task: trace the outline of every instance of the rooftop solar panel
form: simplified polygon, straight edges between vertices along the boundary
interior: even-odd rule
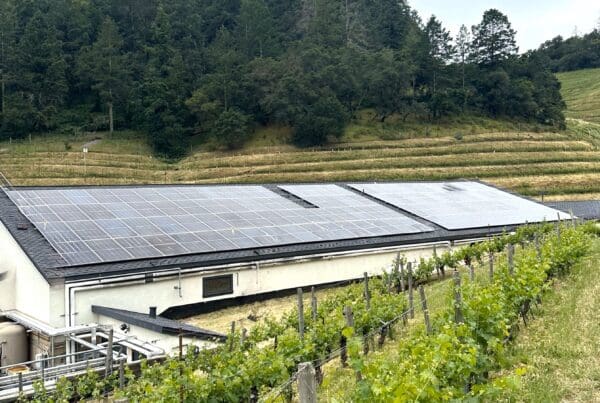
[[[319,208],[306,208],[262,186],[193,186],[145,187],[12,190],[8,192],[12,200],[69,264],[74,265],[240,249],[300,243],[424,232],[432,229],[396,211],[336,185],[300,185],[283,187],[288,191],[308,200]]]
[[[351,187],[366,194],[428,220],[450,230],[510,225],[557,220],[559,212],[551,208],[478,182],[433,182],[431,183],[391,183],[369,184],[352,184]],[[561,219],[568,219],[571,215],[560,213]]]

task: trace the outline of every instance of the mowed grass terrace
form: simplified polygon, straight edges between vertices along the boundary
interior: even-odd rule
[[[90,146],[85,158],[81,150],[85,143],[95,138],[98,134],[59,138],[35,137],[31,143],[27,141],[0,143],[0,168],[14,185],[84,185],[147,183],[231,183],[402,180],[433,180],[467,178],[478,178],[529,196],[538,197],[543,193],[549,198],[587,198],[600,196],[600,156],[594,143],[567,133],[493,132],[456,136],[452,134],[394,140],[350,141],[319,149],[299,149],[286,145],[254,147],[236,153],[197,151],[180,161],[169,163],[153,157],[143,138],[130,134],[104,138],[99,142]]]

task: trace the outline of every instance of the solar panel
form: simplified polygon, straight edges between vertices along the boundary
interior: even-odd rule
[[[287,191],[308,200],[319,208],[306,208],[262,186],[191,186],[55,189],[11,190],[8,195],[66,261],[72,265],[230,250],[299,243],[421,232],[432,229],[393,210],[336,185],[295,185],[282,187]]]
[[[352,184],[351,187],[387,203],[424,218],[450,230],[522,224],[529,222],[556,221],[558,211],[548,207],[494,188],[478,182],[434,182],[432,183],[391,183],[369,184]],[[571,215],[560,213],[562,219],[568,219]]]

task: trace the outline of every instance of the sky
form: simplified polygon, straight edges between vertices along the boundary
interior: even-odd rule
[[[513,29],[517,31],[516,38],[520,53],[537,48],[541,43],[558,35],[565,37],[572,36],[576,27],[579,35],[587,33],[596,27],[600,18],[600,0],[507,0],[503,1],[495,0],[408,0],[409,5],[418,12],[425,23],[433,13],[442,22],[443,26],[455,36],[461,24],[465,24],[469,29],[473,25],[479,23],[485,10],[495,8],[507,15]]]

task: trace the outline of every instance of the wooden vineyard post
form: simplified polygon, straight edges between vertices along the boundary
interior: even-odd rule
[[[571,223],[573,228],[576,228],[576,222],[575,217],[572,210],[569,210],[569,212],[571,219]]]
[[[409,315],[411,319],[414,319],[414,305],[413,284],[413,278],[412,263],[408,261],[407,265],[408,275],[408,293],[409,311]]]
[[[514,244],[508,244],[507,248],[507,252],[508,266],[510,275],[514,275],[514,254],[515,248]]]
[[[490,281],[493,281],[494,273],[494,256],[493,252],[489,252],[489,275]]]
[[[231,324],[231,330],[230,341],[229,350],[232,351],[234,346],[235,325],[235,321],[232,321]]]
[[[399,277],[400,282],[402,282],[402,278],[400,272],[401,261],[401,257],[400,252],[398,252],[395,259],[394,264],[393,270],[391,278],[392,278],[392,286],[394,286],[394,279],[398,279]]]
[[[557,238],[559,245],[561,242],[561,219],[560,214],[558,211],[557,213],[556,230]]]
[[[299,403],[317,403],[317,386],[316,373],[314,365],[310,362],[299,363],[297,377],[298,375],[298,387]]]
[[[301,341],[302,340],[304,339],[304,319],[303,298],[303,293],[302,288],[297,288],[297,296],[298,318],[298,329]]]
[[[404,262],[400,262],[400,291],[403,292],[405,291],[405,283],[404,279],[405,277]]]
[[[455,323],[459,324],[464,322],[464,318],[462,310],[462,303],[461,284],[461,280],[460,273],[455,269],[453,274],[454,280],[454,293],[455,315]]]
[[[342,367],[347,367],[347,341],[346,337],[342,334],[340,342],[340,346],[341,350],[340,354],[342,365]],[[354,327],[354,322],[352,310],[351,306],[345,306],[343,309],[343,313],[346,323],[346,327]]]
[[[317,320],[317,307],[318,309],[317,303],[317,299],[316,295],[315,288],[313,285],[311,288],[311,308],[312,318],[313,322]]]
[[[125,360],[121,359],[119,365],[119,386],[121,389],[123,388],[125,383],[124,370],[124,361]]]
[[[365,305],[367,310],[371,309],[370,308],[370,300],[369,283],[369,279],[368,274],[369,273],[365,272],[363,273],[364,279],[364,291]]]
[[[111,327],[109,330],[108,337],[108,342],[106,354],[105,371],[105,378],[109,378],[107,377],[112,373],[112,369],[113,351],[112,353],[113,345],[113,341],[114,331]]]
[[[542,253],[540,241],[538,234],[536,233],[534,236],[534,242],[537,254],[537,257],[540,262],[542,259]]]
[[[419,285],[419,291],[422,307],[427,334],[431,334],[432,330],[429,315],[426,298],[424,289],[423,285]]]
[[[435,267],[437,278],[439,279],[441,276],[438,265],[437,260],[437,249],[435,244],[433,247],[433,259]]]
[[[475,272],[474,267],[472,262],[469,262],[468,266],[469,270],[470,281],[473,282],[475,281]]]
[[[241,339],[241,343],[242,347],[244,346],[247,336],[247,330],[246,328],[242,328]]]

